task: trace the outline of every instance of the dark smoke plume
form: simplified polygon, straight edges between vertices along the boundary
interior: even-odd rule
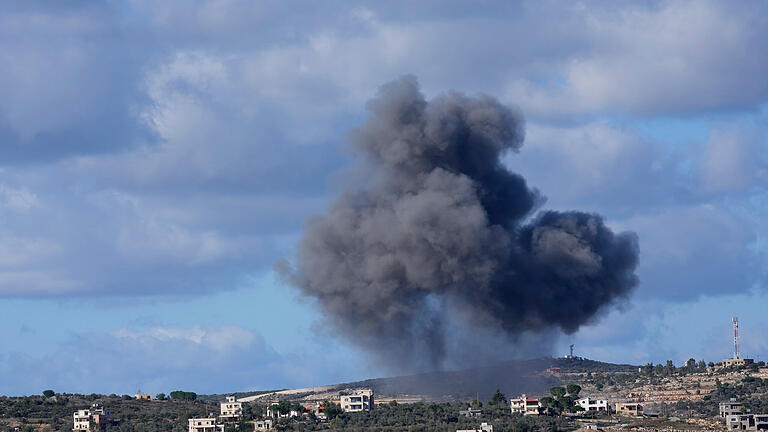
[[[531,219],[532,212],[545,201],[536,190],[528,187],[523,177],[507,170],[499,159],[506,150],[518,151],[524,140],[523,116],[487,96],[469,97],[452,91],[427,103],[414,76],[386,84],[367,105],[370,115],[366,125],[352,133],[352,146],[367,156],[368,167],[375,173],[369,183],[340,195],[324,215],[309,219],[297,253],[296,268],[287,270],[290,280],[305,295],[316,299],[334,330],[352,342],[401,365],[427,364],[435,368],[444,364],[454,328],[498,331],[513,341],[524,332],[575,331],[609,306],[625,299],[638,282],[634,272],[638,259],[637,237],[632,233],[613,234],[599,215],[589,213],[544,211]]]

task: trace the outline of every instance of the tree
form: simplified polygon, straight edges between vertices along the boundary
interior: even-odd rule
[[[55,392],[52,390],[44,390],[42,393],[44,397],[49,398],[55,395]]]
[[[566,394],[566,389],[562,387],[558,386],[557,386],[550,388],[550,392],[552,395],[556,400],[561,398],[562,397]]]
[[[496,392],[494,394],[489,402],[491,404],[499,405],[502,404],[506,404],[507,400],[504,394],[499,391],[501,390],[497,388]]]
[[[166,395],[163,393],[160,393],[156,394],[156,399],[159,400],[164,400],[166,399]]]
[[[398,405],[397,401],[395,400],[393,400],[389,402],[389,406],[392,407],[397,407]]]
[[[189,392],[177,390],[178,391],[172,391],[170,394],[171,399],[177,400],[192,401],[197,399],[197,394],[193,392]]]
[[[343,412],[343,411],[339,405],[330,402],[326,400],[322,405],[323,411],[329,421],[333,419]]]
[[[573,384],[568,384],[566,388],[567,390],[567,394],[575,398],[578,397],[579,394],[582,389],[578,384],[575,384],[571,383]]]

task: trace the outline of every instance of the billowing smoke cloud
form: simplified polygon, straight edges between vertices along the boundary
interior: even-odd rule
[[[625,299],[638,282],[634,272],[638,258],[637,237],[632,233],[614,234],[595,213],[545,211],[532,218],[533,211],[545,201],[521,176],[508,171],[499,159],[506,150],[518,151],[524,140],[523,116],[487,96],[470,97],[452,91],[427,103],[412,76],[382,86],[378,95],[368,103],[369,119],[365,125],[351,134],[352,145],[366,156],[366,167],[372,169],[372,180],[339,196],[326,214],[309,220],[297,253],[296,268],[287,270],[292,283],[305,295],[316,299],[335,332],[356,344],[399,364],[442,366],[455,328],[497,331],[513,340],[525,332],[575,331],[608,306]]]

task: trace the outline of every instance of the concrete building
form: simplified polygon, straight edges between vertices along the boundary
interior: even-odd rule
[[[466,410],[460,410],[458,414],[464,416],[469,417],[478,417],[482,415],[482,410],[480,409],[467,408]]]
[[[588,397],[584,397],[577,400],[575,402],[576,405],[582,407],[586,411],[608,411],[608,404],[607,400],[601,399],[592,399]]]
[[[138,400],[152,400],[152,396],[151,394],[143,393],[138,393],[134,395],[134,398]]]
[[[355,412],[368,411],[374,408],[374,394],[372,389],[359,389],[346,393],[340,393],[340,404],[344,412]]]
[[[524,394],[517,398],[511,398],[510,400],[511,412],[526,415],[539,415],[541,406],[538,399],[526,397],[528,396]]]
[[[733,358],[727,359],[722,360],[722,367],[738,367],[745,366],[750,364],[754,364],[754,359],[748,358]]]
[[[188,432],[223,432],[224,426],[217,423],[215,416],[209,418],[192,418],[188,420]]]
[[[254,426],[254,431],[264,431],[271,430],[273,426],[273,423],[271,419],[266,419],[262,420],[257,420],[253,422]]]
[[[221,414],[220,416],[223,422],[236,422],[242,417],[243,413],[242,403],[237,401],[235,395],[231,396],[228,396],[225,401],[220,403]]]
[[[493,432],[493,426],[485,422],[481,423],[481,424],[479,429],[463,430],[458,430],[455,432]]]
[[[83,410],[79,410],[74,412],[73,417],[73,431],[77,431],[90,430],[90,410],[87,409]]]
[[[91,430],[91,424],[103,425],[109,423],[110,419],[110,413],[103,408],[100,404],[93,404],[90,409],[78,410],[73,413],[73,431]]]
[[[736,430],[747,431],[759,431],[768,430],[768,414],[734,414],[726,416],[726,422],[727,430],[732,431]]]
[[[719,402],[719,415],[721,418],[725,418],[730,415],[738,415],[744,413],[745,408],[743,403],[739,402],[732,398],[729,402]]]
[[[635,402],[626,402],[622,403],[615,403],[615,412],[620,415],[638,417],[643,415],[643,408],[642,404]]]

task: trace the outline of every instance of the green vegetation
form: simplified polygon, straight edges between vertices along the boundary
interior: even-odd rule
[[[197,394],[193,392],[187,392],[178,390],[176,391],[172,391],[170,394],[170,398],[174,400],[191,401],[193,401],[197,399]]]

